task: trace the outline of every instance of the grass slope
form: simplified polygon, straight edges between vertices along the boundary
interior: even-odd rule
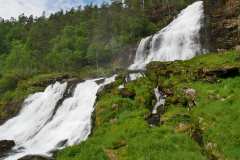
[[[240,159],[240,120],[239,116],[240,110],[240,103],[239,99],[240,91],[240,76],[239,74],[222,77],[218,77],[214,75],[206,76],[208,72],[221,69],[236,68],[240,68],[240,54],[235,51],[230,51],[226,53],[203,55],[188,61],[180,61],[168,63],[154,62],[147,66],[147,76],[136,81],[128,83],[126,87],[129,91],[133,92],[137,95],[132,99],[123,97],[117,88],[121,84],[121,80],[117,80],[111,89],[106,90],[101,95],[96,105],[95,122],[95,126],[92,134],[87,141],[83,142],[79,145],[67,148],[57,153],[57,160],[143,160],[193,160],[216,159],[222,159],[235,160]],[[164,91],[169,91],[173,93],[167,97],[167,103],[165,113],[161,115],[161,125],[154,127],[149,126],[146,120],[155,102],[153,90],[158,85]],[[189,108],[190,101],[183,91],[187,88],[191,88],[196,90],[196,96],[194,100],[197,104],[193,108]]]

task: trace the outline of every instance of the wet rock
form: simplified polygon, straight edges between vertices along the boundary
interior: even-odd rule
[[[106,78],[101,78],[101,79],[94,81],[99,85],[103,83],[104,83],[105,79]]]
[[[72,78],[70,76],[66,74],[67,75],[61,75],[56,77],[50,78],[46,80],[41,81],[33,84],[33,86],[45,88],[51,84],[53,84],[58,81],[59,82],[64,82],[69,80],[70,79]]]
[[[172,89],[166,88],[168,89],[163,89],[163,93],[168,97],[170,97],[174,95],[174,93]]]
[[[103,95],[111,91],[114,87],[114,83],[111,83],[100,87],[97,93],[97,100]]]
[[[54,159],[49,157],[38,155],[29,155],[25,156],[17,160],[52,160]]]
[[[152,127],[157,126],[161,125],[160,124],[160,115],[158,114],[151,114],[147,119],[148,124]]]
[[[122,88],[124,89],[120,89],[119,91],[122,97],[127,98],[134,99],[134,98],[136,95],[134,92],[130,91],[126,88]]]
[[[15,142],[11,140],[1,140],[0,143],[0,157],[3,156],[5,155],[3,154],[5,154],[10,151],[11,151],[11,149],[15,146]]]

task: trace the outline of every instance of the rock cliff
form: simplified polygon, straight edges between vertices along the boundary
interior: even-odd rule
[[[206,26],[204,31],[205,33],[205,46],[211,50],[215,50],[230,49],[237,47],[240,43],[240,1],[238,0],[206,0],[204,1],[205,13],[205,20]]]

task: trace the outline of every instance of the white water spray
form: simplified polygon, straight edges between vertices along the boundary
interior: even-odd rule
[[[15,149],[18,153],[10,155],[6,160],[16,160],[26,155],[38,155],[51,156],[52,152],[58,149],[80,143],[82,141],[86,140],[90,133],[91,129],[91,117],[99,88],[114,81],[115,77],[115,76],[105,79],[104,83],[98,85],[95,81],[97,80],[88,80],[78,84],[72,97],[65,99],[61,106],[58,109],[51,120],[50,118],[53,114],[53,112],[58,100],[62,97],[67,85],[58,83],[58,82],[53,86],[48,87],[45,92],[35,94],[27,99],[22,110],[18,116],[10,120],[0,127],[0,139],[4,139],[13,140],[17,143]],[[46,123],[49,119],[50,122]]]
[[[66,83],[62,84],[58,83],[53,84],[55,85],[50,85],[50,86],[46,88],[44,92],[37,93],[30,96],[26,99],[24,103],[21,111],[18,116],[15,117],[6,122],[4,125],[0,126],[0,140],[14,140],[16,144],[20,146],[23,143],[28,140],[32,138],[46,123],[49,120],[53,113],[57,102],[61,99],[63,95],[67,85]]]
[[[67,83],[62,84],[58,83],[51,85],[43,92],[34,94],[25,100],[22,110],[19,115],[7,121],[4,125],[0,126],[0,140],[13,140],[17,143],[14,149],[19,153],[14,153],[8,156],[5,160],[15,160],[26,155],[42,155],[51,156],[52,151],[76,144],[87,139],[91,129],[91,116],[94,109],[94,105],[96,98],[96,94],[101,87],[114,81],[114,76],[105,80],[105,83],[99,85],[93,80],[89,80],[78,84],[72,97],[65,99],[61,106],[60,105],[55,114],[54,113],[57,102],[62,98],[67,86]],[[201,52],[201,47],[199,41],[199,33],[201,26],[201,20],[203,16],[203,11],[202,2],[200,1],[194,3],[184,10],[181,13],[171,24],[153,36],[143,39],[139,46],[134,63],[129,69],[143,69],[150,61],[170,61],[179,59],[182,60],[191,58]],[[160,93],[155,90],[156,97],[158,101],[153,112],[154,114],[157,110],[157,106],[161,105],[165,102]],[[135,74],[132,78],[130,79],[138,78]]]
[[[185,60],[190,59],[202,52],[200,42],[200,36],[201,22],[204,14],[203,9],[203,1],[197,1],[185,9],[179,14],[177,18],[166,27],[156,34],[151,37],[147,37],[141,41],[136,53],[134,64],[128,68],[132,70],[144,69],[146,65],[152,61],[164,61]]]
[[[157,101],[152,111],[152,114],[157,114],[158,110],[159,107],[163,106],[164,107],[166,101],[166,97],[162,92],[161,90],[160,92],[158,87],[154,89],[155,96]]]

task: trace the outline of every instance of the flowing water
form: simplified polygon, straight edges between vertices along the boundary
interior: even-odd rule
[[[57,82],[53,85],[50,85],[44,92],[36,93],[25,100],[22,110],[19,115],[8,121],[2,126],[0,128],[0,139],[5,140],[13,140],[17,143],[14,149],[17,153],[11,153],[5,160],[16,160],[26,155],[38,155],[51,156],[52,152],[58,149],[80,143],[82,141],[86,140],[91,130],[91,116],[93,111],[97,93],[101,87],[114,81],[115,77],[114,75],[113,77],[105,79],[103,83],[99,85],[95,82],[97,80],[88,80],[78,84],[75,89],[72,97],[65,99],[54,115],[54,110],[58,101],[62,98],[67,86],[67,83],[61,84]]]
[[[164,61],[185,60],[190,59],[197,55],[202,53],[201,45],[200,40],[200,31],[202,24],[202,20],[204,15],[203,8],[203,1],[197,1],[182,11],[177,17],[174,21],[173,21],[166,27],[156,34],[152,36],[142,39],[137,50],[136,56],[133,64],[128,69],[135,70],[144,69],[147,64],[152,61]]]
[[[19,114],[5,123],[4,125],[0,126],[0,140],[13,140],[17,143],[14,149],[5,160],[16,160],[26,155],[40,155],[51,156],[53,151],[69,146],[80,143],[82,141],[86,140],[90,133],[91,129],[91,115],[94,110],[94,106],[98,91],[104,86],[114,81],[115,76],[104,80],[103,84],[97,84],[96,80],[88,80],[78,84],[74,90],[73,95],[63,100],[60,106],[57,106],[59,101],[64,98],[64,94],[67,89],[67,83],[62,83],[57,82],[53,85],[48,86],[44,92],[37,93],[30,96],[26,99]],[[201,20],[203,16],[203,1],[198,1],[189,6],[179,14],[179,15],[172,23],[155,35],[145,38],[140,43],[136,55],[134,63],[129,68],[134,70],[139,69],[144,69],[147,64],[152,61],[164,61],[183,60],[191,58],[201,53],[201,46],[199,40],[199,34],[201,26]],[[165,99],[158,89],[155,89],[157,103],[154,108],[153,113],[156,113],[159,106],[164,105]],[[131,81],[143,76],[139,74],[133,74],[128,77]]]
[[[163,108],[164,106],[166,101],[166,97],[162,91],[160,91],[158,87],[154,89],[155,97],[157,101],[152,111],[152,114],[157,114],[158,110],[158,108],[162,106]]]

